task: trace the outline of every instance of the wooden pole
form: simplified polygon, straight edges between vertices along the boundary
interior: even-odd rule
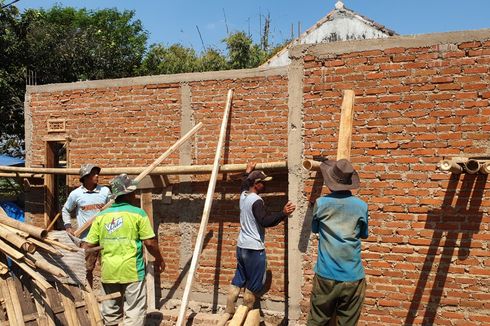
[[[7,282],[8,278],[4,277],[3,276],[0,280],[0,291],[2,295],[3,300],[5,304],[8,319],[9,325],[24,325],[23,317],[22,319],[18,321],[17,318],[13,300],[10,295],[10,291],[8,287],[8,283]]]
[[[148,309],[152,310],[156,309],[156,299],[155,282],[155,278],[154,257],[145,249],[146,266],[147,264],[146,277],[147,303]],[[152,198],[152,193],[151,189],[142,189],[140,199],[141,203],[141,207],[147,214],[151,224],[153,231],[154,229],[153,211]],[[158,234],[156,231],[157,238],[158,240]]]
[[[153,175],[182,175],[205,174],[212,173],[213,165],[168,165],[166,166],[157,167],[148,174]],[[0,171],[41,171],[45,174],[79,175],[79,169],[67,168],[36,168],[22,167],[0,166]],[[106,168],[102,169],[100,175],[117,175],[123,173],[131,175],[137,175],[144,171],[146,167],[116,167],[112,168]],[[274,162],[258,163],[255,169],[266,170],[271,170],[286,169],[287,165],[286,161],[278,161]],[[238,172],[243,172],[246,168],[246,164],[226,164],[219,167],[219,172],[223,173]]]
[[[25,232],[29,233],[30,235],[40,239],[42,239],[47,236],[47,230],[25,223],[20,222],[0,213],[0,223],[7,225]]]
[[[439,166],[442,171],[447,171],[456,174],[461,174],[463,171],[463,167],[453,160],[442,160],[441,162],[440,160]]]
[[[58,241],[46,238],[45,237],[44,241],[49,244],[55,246],[59,248],[73,252],[76,252],[80,250],[80,248],[78,247],[67,245]]]
[[[166,158],[170,155],[181,146],[193,135],[203,126],[202,122],[200,122],[175,143],[149,166],[138,175],[134,180],[135,184],[137,184],[154,169]],[[75,236],[79,237],[85,230],[89,228],[95,218],[95,216],[90,219],[78,229],[74,232]],[[101,211],[109,207],[115,202],[112,198],[101,210]]]
[[[0,227],[2,227],[8,230],[13,233],[17,234],[17,235],[22,237],[25,238],[29,237],[29,235],[28,233],[17,229],[7,225],[0,223]]]
[[[68,275],[60,268],[56,266],[45,261],[40,260],[36,259],[36,257],[29,254],[26,254],[24,261],[32,267],[34,268],[38,268],[48,272],[56,276],[64,277],[68,277]]]
[[[54,225],[61,215],[61,214],[59,211],[50,223],[47,228],[47,230],[48,232],[52,230],[54,226]]]
[[[17,260],[12,257],[10,257],[12,260],[14,262],[32,278],[38,282],[38,283],[44,292],[45,291],[50,288],[52,288],[52,285],[48,282],[46,280],[43,276],[34,270],[25,263]]]
[[[259,326],[260,322],[260,310],[258,309],[253,309],[248,312],[246,319],[243,325],[244,326]]]
[[[40,248],[54,255],[59,256],[63,256],[63,254],[52,246],[48,244],[38,240],[34,238],[29,237],[29,241]]]
[[[204,235],[209,217],[219,169],[219,164],[223,146],[225,139],[232,99],[233,91],[229,89],[219,137],[214,160],[213,169],[210,179],[201,222],[191,263],[182,300],[177,322],[177,326],[182,326],[184,322],[187,307],[195,271],[197,266],[204,241]]]
[[[352,127],[353,121],[353,108],[355,95],[353,90],[345,90],[341,110],[341,118],[340,122],[338,143],[337,154],[337,160],[344,159],[350,160],[351,148]]]
[[[320,166],[321,162],[313,160],[304,160],[302,165],[303,165],[304,168],[309,171],[311,170],[315,171],[319,171],[320,170]]]

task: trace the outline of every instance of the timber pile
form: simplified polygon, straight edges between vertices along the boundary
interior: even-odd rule
[[[49,233],[44,229],[17,221],[7,217],[4,211],[0,209],[0,325],[66,325],[71,326],[102,325],[102,319],[98,307],[98,302],[108,298],[96,298],[92,290],[84,285],[85,277],[84,252],[80,248],[62,241],[54,236],[55,232]],[[65,261],[70,254],[73,260]],[[74,263],[78,259],[78,264]]]

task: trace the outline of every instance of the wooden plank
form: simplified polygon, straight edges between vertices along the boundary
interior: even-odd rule
[[[41,294],[40,289],[39,287],[35,286],[34,286],[33,282],[30,282],[31,286],[30,286],[36,308],[36,310],[38,314],[38,326],[49,326],[50,324],[48,320],[48,317],[44,308],[44,301]]]
[[[176,142],[169,148],[159,157],[150,165],[144,170],[134,179],[134,183],[137,184],[153,170],[166,158],[179,148],[194,134],[204,125],[200,122]],[[79,229],[75,231],[75,236],[79,237],[85,230],[89,228],[96,216],[90,219],[83,225]],[[112,198],[101,210],[103,210],[111,206],[114,201]]]
[[[92,288],[87,283],[85,291],[83,291],[84,299],[87,304],[87,309],[90,317],[91,323],[91,325],[102,326],[103,324],[103,320],[99,309],[97,300],[95,295],[93,292]]]
[[[82,291],[78,286],[67,284],[63,285],[68,289],[73,296],[74,303],[76,310],[76,314],[78,318],[78,322],[79,322],[81,326],[91,326],[89,318],[87,314],[87,304],[84,300],[82,293]]]
[[[152,310],[156,309],[156,301],[155,278],[155,271],[154,264],[155,258],[145,249],[146,271],[146,279],[147,301],[147,305],[148,309]],[[153,231],[154,229],[153,204],[152,197],[152,193],[151,189],[142,189],[140,199],[141,203],[141,207],[147,214],[151,224]],[[158,240],[158,232],[157,235]]]
[[[7,281],[8,290],[9,290],[12,303],[14,307],[14,311],[16,316],[16,325],[25,325],[24,319],[23,318],[23,314],[22,307],[13,277],[9,277],[6,281]]]
[[[56,325],[67,325],[68,323],[65,316],[64,311],[65,310],[62,304],[62,300],[58,294],[56,289],[52,288],[48,288],[46,292],[46,297],[47,307],[45,307],[52,319]]]
[[[227,128],[229,114],[231,106],[233,92],[230,88],[228,92],[226,104],[223,117],[217,146],[214,161],[213,168],[210,179],[201,222],[189,271],[177,321],[177,326],[181,326],[184,324],[185,316],[193,281],[195,271],[196,271],[199,259],[202,249],[204,241],[204,233],[205,233],[214,195],[215,188],[219,170],[219,165]]]
[[[341,117],[340,122],[338,143],[337,154],[337,160],[344,159],[350,160],[351,148],[352,129],[353,119],[353,109],[355,94],[353,90],[345,90],[344,92],[342,105],[341,110]]]
[[[70,326],[80,326],[77,315],[76,310],[75,304],[75,300],[70,290],[63,285],[62,284],[58,284],[58,290],[60,297],[61,295],[62,302],[64,309],[64,314],[67,321],[67,325]]]
[[[22,281],[27,280],[27,277],[23,276],[26,274],[18,275],[21,271],[14,273],[17,275],[13,279],[15,287],[19,297],[24,321],[27,326],[33,325],[37,325],[36,320],[38,316],[37,310],[32,298],[32,294],[30,293],[31,289],[27,284],[22,283],[19,277],[22,278]]]
[[[16,312],[14,306],[14,304],[11,297],[7,281],[8,277],[4,276],[0,277],[0,289],[3,299],[4,299],[5,307],[9,323],[12,325],[17,325],[18,320],[17,322]],[[23,320],[19,321],[19,322],[23,324]]]

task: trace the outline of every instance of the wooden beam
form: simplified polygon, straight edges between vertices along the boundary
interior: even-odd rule
[[[229,89],[226,104],[222,121],[220,133],[215,155],[214,162],[207,193],[201,222],[189,271],[178,317],[177,322],[177,326],[181,326],[184,324],[185,316],[193,281],[194,276],[202,249],[204,241],[204,233],[205,233],[211,209],[213,197],[219,170],[219,164],[225,139],[232,99],[233,91]]]
[[[353,90],[345,90],[344,92],[342,105],[341,110],[341,117],[340,122],[338,143],[337,154],[337,160],[344,159],[350,160],[351,148],[352,129],[353,119],[353,107],[354,103],[355,95]]]

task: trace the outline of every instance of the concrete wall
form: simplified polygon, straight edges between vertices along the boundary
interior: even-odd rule
[[[167,161],[176,164],[208,164],[212,161],[227,89],[234,88],[235,92],[225,156],[226,163],[242,163],[248,160],[267,161],[288,160],[288,173],[279,171],[265,198],[272,209],[278,210],[288,198],[297,203],[298,209],[288,220],[267,233],[269,264],[274,279],[263,303],[264,308],[285,314],[291,325],[303,324],[308,310],[317,241],[310,235],[311,203],[325,191],[319,172],[307,173],[301,169],[301,159],[319,155],[335,157],[342,91],[353,88],[356,93],[352,159],[361,176],[362,186],[358,193],[370,206],[370,236],[362,248],[369,288],[360,324],[398,325],[409,324],[483,325],[490,323],[489,224],[489,184],[485,175],[452,175],[438,171],[437,162],[445,156],[489,156],[490,106],[490,30],[398,37],[388,39],[344,42],[298,47],[291,52],[292,63],[287,69],[238,71],[151,77],[30,87],[27,96],[26,124],[29,166],[43,165],[44,141],[55,136],[46,132],[47,118],[66,118],[66,132],[56,137],[69,138],[69,166],[77,166],[86,161],[94,161],[105,166],[140,166],[148,164],[182,134],[199,121],[206,125],[188,146]],[[162,276],[163,301],[168,304],[179,304],[173,299],[180,299],[207,187],[207,176],[181,176],[170,178],[176,184],[171,205],[155,200],[154,209],[160,223],[159,236],[169,267]],[[233,275],[235,246],[238,229],[238,181],[224,175],[218,184],[201,263],[196,279],[193,298],[210,309],[215,309]]]

